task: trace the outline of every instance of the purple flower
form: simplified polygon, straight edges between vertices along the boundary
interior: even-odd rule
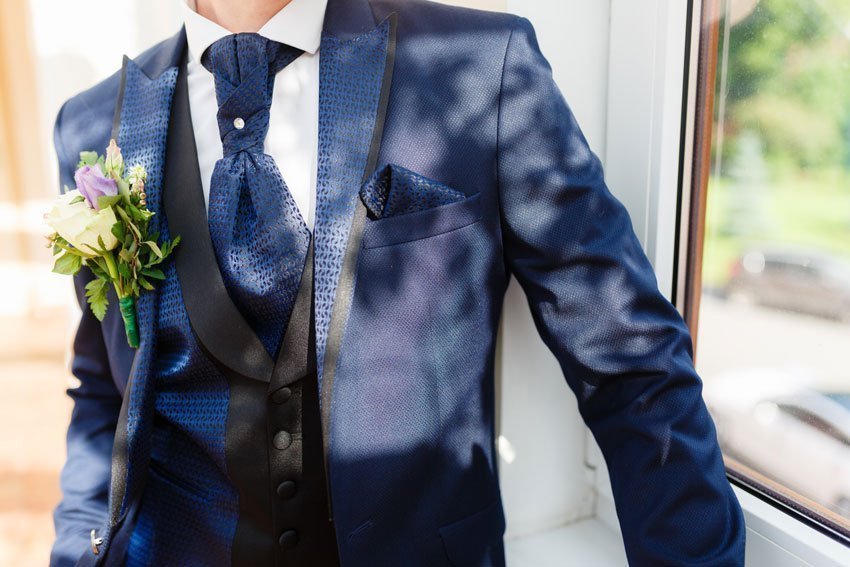
[[[105,177],[98,163],[93,166],[86,165],[77,169],[74,176],[77,188],[85,199],[91,208],[98,209],[97,203],[99,196],[113,196],[118,193],[118,189],[117,185],[113,179]]]

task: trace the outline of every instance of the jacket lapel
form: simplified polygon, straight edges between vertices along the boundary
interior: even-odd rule
[[[182,31],[136,60],[124,58],[112,134],[121,148],[126,166],[143,165],[149,174],[146,185],[147,207],[155,213],[150,226],[152,232],[162,231],[159,219],[165,148],[172,98],[176,82],[178,58],[185,43],[185,37]],[[111,482],[107,523],[101,535],[102,541],[98,555],[87,553],[81,559],[80,564],[102,560],[113,536],[121,526],[141,485],[140,470],[146,470],[147,450],[142,430],[149,422],[152,409],[152,388],[149,379],[155,343],[155,326],[158,291],[142,292],[137,303],[140,346],[135,353],[116,430],[112,459]],[[130,470],[130,461],[137,474]]]
[[[360,185],[375,170],[389,95],[395,48],[396,14],[392,14],[377,25],[368,0],[329,0],[320,52],[319,137],[317,183],[317,210],[314,231],[315,253],[315,313],[317,362],[324,435],[327,446],[332,388],[340,344],[349,312],[354,288],[356,262],[365,215],[365,207],[357,197]]]

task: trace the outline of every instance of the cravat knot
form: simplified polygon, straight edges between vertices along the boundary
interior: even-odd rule
[[[227,36],[213,43],[201,58],[201,62],[214,76],[218,111],[217,115],[224,156],[216,163],[211,179],[208,209],[208,219],[212,243],[225,285],[233,300],[271,356],[275,359],[297,293],[310,239],[310,232],[303,220],[273,158],[262,151],[268,125],[275,74],[300,55],[302,51],[250,32]]]
[[[302,50],[268,39],[256,33],[239,33],[226,36],[213,43],[202,55],[200,63],[214,75],[217,102],[219,107],[217,119],[225,157],[243,151],[262,153],[263,142],[267,134],[275,75],[300,55]]]

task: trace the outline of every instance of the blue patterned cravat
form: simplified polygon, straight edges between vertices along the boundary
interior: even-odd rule
[[[213,42],[200,61],[214,75],[218,110],[217,116],[224,157],[216,163],[212,176],[208,208],[209,228],[214,249],[228,292],[271,356],[276,357],[298,288],[311,235],[272,157],[262,151],[269,124],[269,117],[275,74],[302,54],[301,50],[267,39],[255,33],[238,33]]]

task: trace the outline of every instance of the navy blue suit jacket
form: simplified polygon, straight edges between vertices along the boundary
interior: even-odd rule
[[[604,184],[603,171],[555,82],[529,22],[516,16],[457,8],[418,0],[330,0],[326,31],[357,35],[394,13],[397,25],[391,87],[377,127],[383,127],[377,162],[398,165],[466,195],[463,200],[405,215],[364,221],[354,256],[350,297],[335,338],[329,466],[340,555],[344,565],[502,565],[504,524],[494,446],[494,364],[497,332],[505,290],[512,276],[522,285],[540,334],[557,359],[607,463],[627,555],[632,565],[743,565],[745,530],[741,509],[727,480],[714,426],[702,398],[702,383],[694,368],[691,335],[676,308],[659,292],[654,272],[636,236],[626,209]],[[50,564],[71,565],[89,548],[89,532],[106,521],[113,443],[122,400],[134,357],[114,308],[100,324],[85,307],[74,342],[73,372],[81,384],[69,392],[75,403],[68,434],[68,459],[62,473],[63,499],[55,513],[57,536]],[[106,148],[119,95],[119,74],[68,100],[57,118],[55,136],[62,185],[71,185],[79,151]],[[179,34],[136,57],[136,63],[152,78],[170,64],[186,37]],[[86,275],[75,279],[81,305]]]

